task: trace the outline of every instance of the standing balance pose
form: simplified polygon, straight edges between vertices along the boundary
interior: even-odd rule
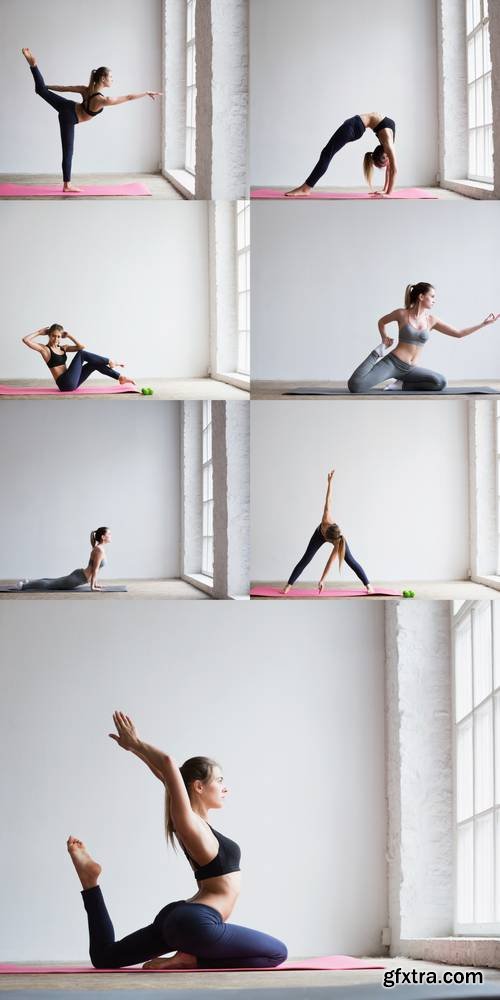
[[[88,121],[100,114],[105,107],[111,107],[148,96],[153,99],[162,95],[158,92],[147,92],[110,98],[105,97],[99,88],[109,88],[113,82],[111,72],[106,66],[91,70],[89,85],[62,86],[46,85],[34,57],[29,48],[23,48],[22,52],[30,67],[35,83],[35,92],[58,112],[63,156],[62,167],[64,185],[63,191],[76,192],[82,190],[71,185],[71,172],[74,144],[74,129],[77,124]],[[52,91],[79,93],[82,97],[82,102],[78,103],[59,96]]]
[[[282,593],[286,595],[322,545],[326,542],[332,543],[333,550],[327,562],[318,585],[319,594],[323,590],[326,579],[335,560],[338,556],[340,569],[344,560],[365,586],[367,593],[372,593],[373,589],[362,567],[352,555],[347,542],[338,525],[332,519],[331,509],[334,469],[328,473],[328,485],[321,524],[315,530],[304,554],[293,570]]]
[[[103,588],[97,584],[98,572],[106,565],[105,552],[105,547],[111,540],[111,534],[108,527],[101,527],[90,533],[91,551],[87,568],[78,568],[68,575],[60,578],[44,578],[33,580],[22,580],[17,583],[17,589],[21,591],[62,591],[73,590],[85,584],[90,584],[91,591],[99,591]]]
[[[115,712],[113,718],[117,733],[109,734],[120,746],[142,760],[165,786],[166,802],[166,830],[168,841],[175,847],[174,834],[191,866],[199,888],[193,897],[168,904],[159,912],[151,924],[117,941],[98,882],[102,867],[91,858],[82,842],[73,837],[68,838],[67,847],[83,888],[82,896],[88,919],[91,961],[94,967],[114,969],[144,963],[146,968],[274,968],[286,960],[288,950],[282,942],[262,932],[226,923],[236,903],[240,889],[240,848],[236,843],[212,828],[208,821],[209,810],[222,808],[227,791],[219,765],[207,757],[195,757],[188,760],[179,768],[171,756],[142,741],[131,719],[121,712]],[[169,958],[158,958],[173,950],[177,953]]]
[[[318,161],[304,184],[286,193],[287,197],[308,196],[318,181],[325,173],[333,157],[348,143],[359,140],[368,127],[373,130],[379,142],[374,150],[365,154],[363,164],[364,176],[373,194],[379,196],[390,195],[394,187],[397,170],[397,164],[394,146],[396,128],[394,120],[375,112],[348,118],[333,135],[322,151]],[[372,186],[374,167],[386,170],[383,192],[374,192]]]
[[[87,351],[84,345],[80,343],[59,324],[53,324],[21,339],[24,344],[41,355],[49,368],[59,390],[65,392],[70,392],[75,390],[84,383],[93,372],[97,371],[116,380],[121,384],[130,383],[136,385],[133,380],[115,371],[113,367],[124,367],[123,362],[116,362]],[[48,337],[47,344],[37,344],[35,339],[41,336]],[[76,355],[67,369],[66,365],[68,352]],[[71,343],[62,343],[63,336],[68,338]]]
[[[397,382],[388,388],[416,392],[439,392],[447,386],[444,375],[415,366],[432,329],[455,338],[464,338],[497,321],[500,315],[490,313],[481,324],[460,330],[451,327],[429,313],[435,302],[436,294],[433,286],[425,282],[407,286],[405,294],[405,308],[397,309],[379,319],[378,326],[382,341],[357,368],[348,380],[348,387],[351,393],[363,393],[391,377]],[[394,341],[386,332],[386,324],[397,321],[399,328],[398,346],[384,358],[385,347],[391,347]]]

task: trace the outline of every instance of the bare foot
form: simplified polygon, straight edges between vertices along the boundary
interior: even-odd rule
[[[281,591],[282,594],[285,595],[289,592],[291,588],[291,584],[287,584]]]
[[[312,192],[312,188],[306,184],[304,184],[301,186],[296,188],[289,191],[285,193],[285,197],[296,197],[307,196]]]
[[[30,66],[33,67],[36,65],[36,59],[29,48],[26,47],[21,50],[23,55],[27,61]]]
[[[108,363],[109,367],[114,368],[123,368],[125,367],[125,363],[116,361],[109,359]]]
[[[70,836],[67,842],[67,848],[74,865],[83,888],[88,889],[97,886],[99,877],[102,870],[101,866],[91,858],[83,842],[74,837]]]
[[[141,967],[144,969],[157,969],[180,968],[188,969],[197,967],[198,963],[196,957],[187,953],[179,952],[169,958],[158,957],[147,962]]]
[[[67,193],[80,193],[82,189],[76,187],[71,184],[72,183],[66,182],[63,187],[63,191]]]
[[[136,384],[134,380],[129,377],[125,375],[120,375],[118,380],[120,384],[122,384],[129,383],[134,385]]]
[[[371,594],[374,593],[374,589],[372,585],[370,584],[368,584],[365,589],[367,594]]]

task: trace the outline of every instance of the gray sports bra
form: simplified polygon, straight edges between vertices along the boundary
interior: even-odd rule
[[[426,343],[430,335],[429,327],[423,330],[418,330],[412,326],[408,321],[400,328],[399,335],[399,342],[404,344],[417,345],[422,345]]]

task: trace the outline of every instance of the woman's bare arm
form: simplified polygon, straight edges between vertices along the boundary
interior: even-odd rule
[[[48,328],[42,328],[35,332],[22,338],[22,341],[25,345],[43,355],[46,355],[48,351],[48,346],[35,343],[36,338],[42,336],[47,336]]]
[[[328,482],[322,518],[322,526],[332,522],[332,514],[331,510],[333,487],[333,478],[335,470],[332,470],[328,473],[327,478]]]
[[[143,98],[147,96],[154,100],[158,97],[162,96],[162,92],[153,92],[149,91],[140,93],[120,96],[112,98],[113,97],[96,97],[95,107],[96,109],[115,106],[125,103]]]
[[[64,336],[69,339],[72,343],[72,345],[63,345],[66,352],[76,352],[85,349],[85,345],[79,341],[66,331],[64,331]]]
[[[91,551],[90,562],[91,576],[89,582],[91,590],[94,591],[102,589],[101,587],[97,585],[97,579],[102,560],[102,553],[99,547],[97,546]]]
[[[401,309],[397,309],[385,315],[378,320],[378,329],[383,342],[388,347],[393,345],[394,339],[389,336],[386,331],[386,325],[393,322],[399,323],[402,311]]]
[[[321,577],[318,587],[319,592],[321,593],[324,587],[325,582],[328,576],[332,566],[334,562],[337,557],[337,548],[338,547],[334,546],[331,554],[326,564]]]
[[[436,318],[430,317],[430,328],[449,336],[459,339],[470,335],[482,329],[486,326],[493,324],[500,318],[500,314],[490,313],[481,324],[460,330],[447,324]]]
[[[47,85],[49,90],[57,92],[65,92],[78,93],[82,96],[84,96],[88,88],[84,85],[65,86],[59,85]]]

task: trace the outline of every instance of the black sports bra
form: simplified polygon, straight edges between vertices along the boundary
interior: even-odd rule
[[[240,871],[241,851],[239,845],[215,830],[210,826],[212,832],[216,838],[219,844],[219,850],[215,858],[205,865],[199,866],[181,844],[183,850],[186,856],[191,863],[193,868],[195,877],[198,882],[214,877],[225,875],[234,872]]]
[[[393,133],[393,137],[395,138],[396,132],[396,126],[394,121],[388,117],[384,117],[378,125],[373,128],[374,133],[378,136],[379,131],[386,128],[391,129]]]
[[[50,356],[48,361],[46,362],[49,368],[53,368],[61,365],[65,365],[67,361],[67,355],[65,352],[61,354],[57,354],[51,350],[53,348],[49,348],[50,352]]]
[[[89,97],[85,98],[82,105],[85,112],[91,116],[94,117],[101,113],[104,109],[102,108],[97,111],[93,111],[90,109],[89,100],[91,100],[96,96],[105,96],[100,92],[94,92],[89,99]]]

